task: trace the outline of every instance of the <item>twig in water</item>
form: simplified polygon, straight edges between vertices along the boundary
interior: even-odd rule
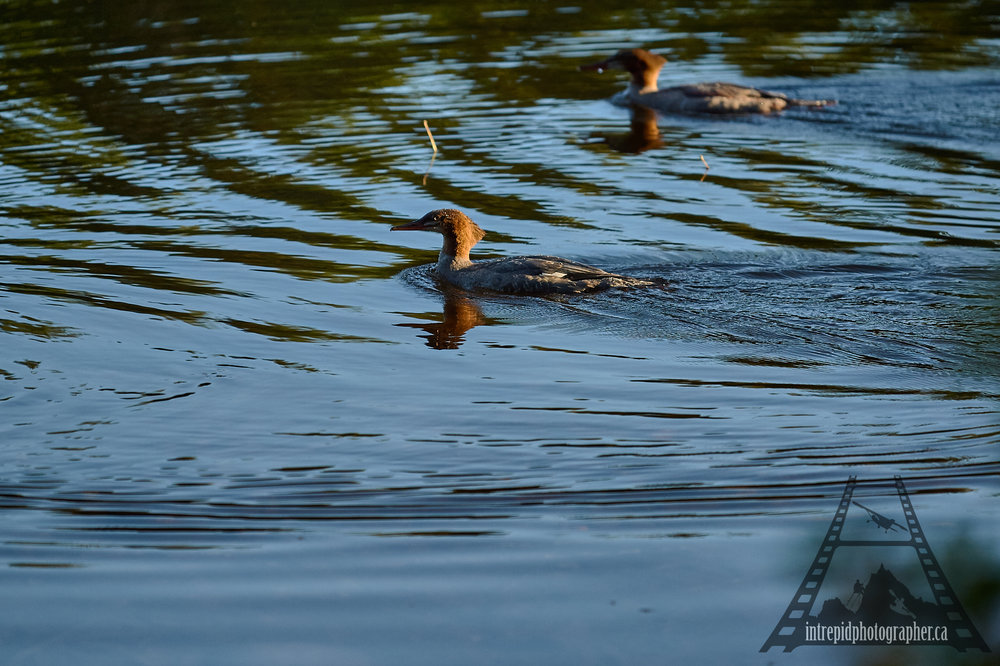
[[[422,183],[424,185],[426,185],[427,178],[436,158],[436,153],[434,153],[428,166],[428,167],[423,176]]]
[[[700,160],[701,160],[705,167],[705,170],[702,175],[700,181],[704,181],[710,168],[708,164],[703,155],[699,155]]]
[[[423,123],[424,126],[431,143],[432,148],[435,155],[438,151],[435,141],[428,124],[427,120],[424,120]]]

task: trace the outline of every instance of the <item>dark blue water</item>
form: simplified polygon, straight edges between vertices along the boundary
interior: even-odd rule
[[[726,5],[448,5],[304,3],[282,9],[229,3],[136,3],[124,8],[23,2],[2,9],[0,107],[0,571],[4,591],[0,662],[14,664],[497,664],[774,663],[988,663],[991,656],[944,647],[800,647],[788,655],[758,653],[803,578],[852,474],[860,501],[902,521],[892,477],[903,477],[928,541],[980,633],[996,651],[1000,628],[997,502],[1000,339],[1000,99],[995,6],[979,3],[880,4],[864,9],[785,2]],[[468,293],[441,285],[430,271],[440,243],[428,234],[389,234],[389,227],[438,207],[461,207],[489,232],[477,257],[549,253],[668,283],[665,289],[555,299]],[[624,80],[576,68],[638,44],[669,54],[661,84],[729,79],[840,103],[822,111],[794,110],[779,117],[716,119],[644,116],[607,103]],[[821,596],[849,597],[853,580],[886,561],[914,589],[930,594],[917,564],[890,547],[832,570]],[[858,533],[880,534],[860,510],[848,516]],[[440,149],[433,159],[425,119]]]

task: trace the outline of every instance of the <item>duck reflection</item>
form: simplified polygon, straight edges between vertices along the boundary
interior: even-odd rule
[[[595,133],[590,136],[596,138],[617,152],[635,154],[662,147],[663,143],[657,121],[658,117],[656,112],[649,108],[633,105],[631,109],[630,130],[627,134],[607,134]]]
[[[442,321],[430,323],[400,323],[395,326],[422,330],[427,334],[419,336],[425,339],[427,346],[436,349],[458,349],[465,341],[464,334],[477,325],[495,323],[484,315],[480,307],[463,290],[445,285],[443,289],[444,303]]]

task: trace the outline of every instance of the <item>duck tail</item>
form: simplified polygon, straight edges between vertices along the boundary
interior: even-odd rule
[[[787,102],[789,106],[797,106],[817,108],[837,105],[837,100],[811,100],[788,98]]]

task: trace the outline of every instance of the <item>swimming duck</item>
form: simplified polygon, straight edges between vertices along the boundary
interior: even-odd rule
[[[833,100],[806,100],[791,98],[784,94],[724,82],[702,83],[670,87],[660,90],[656,84],[660,70],[667,61],[664,57],[642,49],[622,50],[603,61],[581,66],[580,70],[598,70],[619,69],[628,72],[632,77],[627,89],[613,98],[616,103],[641,105],[662,112],[692,114],[704,113],[721,114],[771,113],[781,111],[790,106],[821,107],[836,104]]]
[[[465,214],[455,209],[439,209],[431,211],[419,219],[391,228],[391,230],[414,230],[439,232],[443,237],[443,244],[436,267],[437,274],[446,281],[467,290],[484,289],[508,293],[531,294],[568,294],[592,292],[615,288],[643,287],[654,286],[654,282],[614,274],[595,267],[551,256],[522,256],[475,262],[470,259],[469,253],[473,246],[485,236],[485,232]]]

